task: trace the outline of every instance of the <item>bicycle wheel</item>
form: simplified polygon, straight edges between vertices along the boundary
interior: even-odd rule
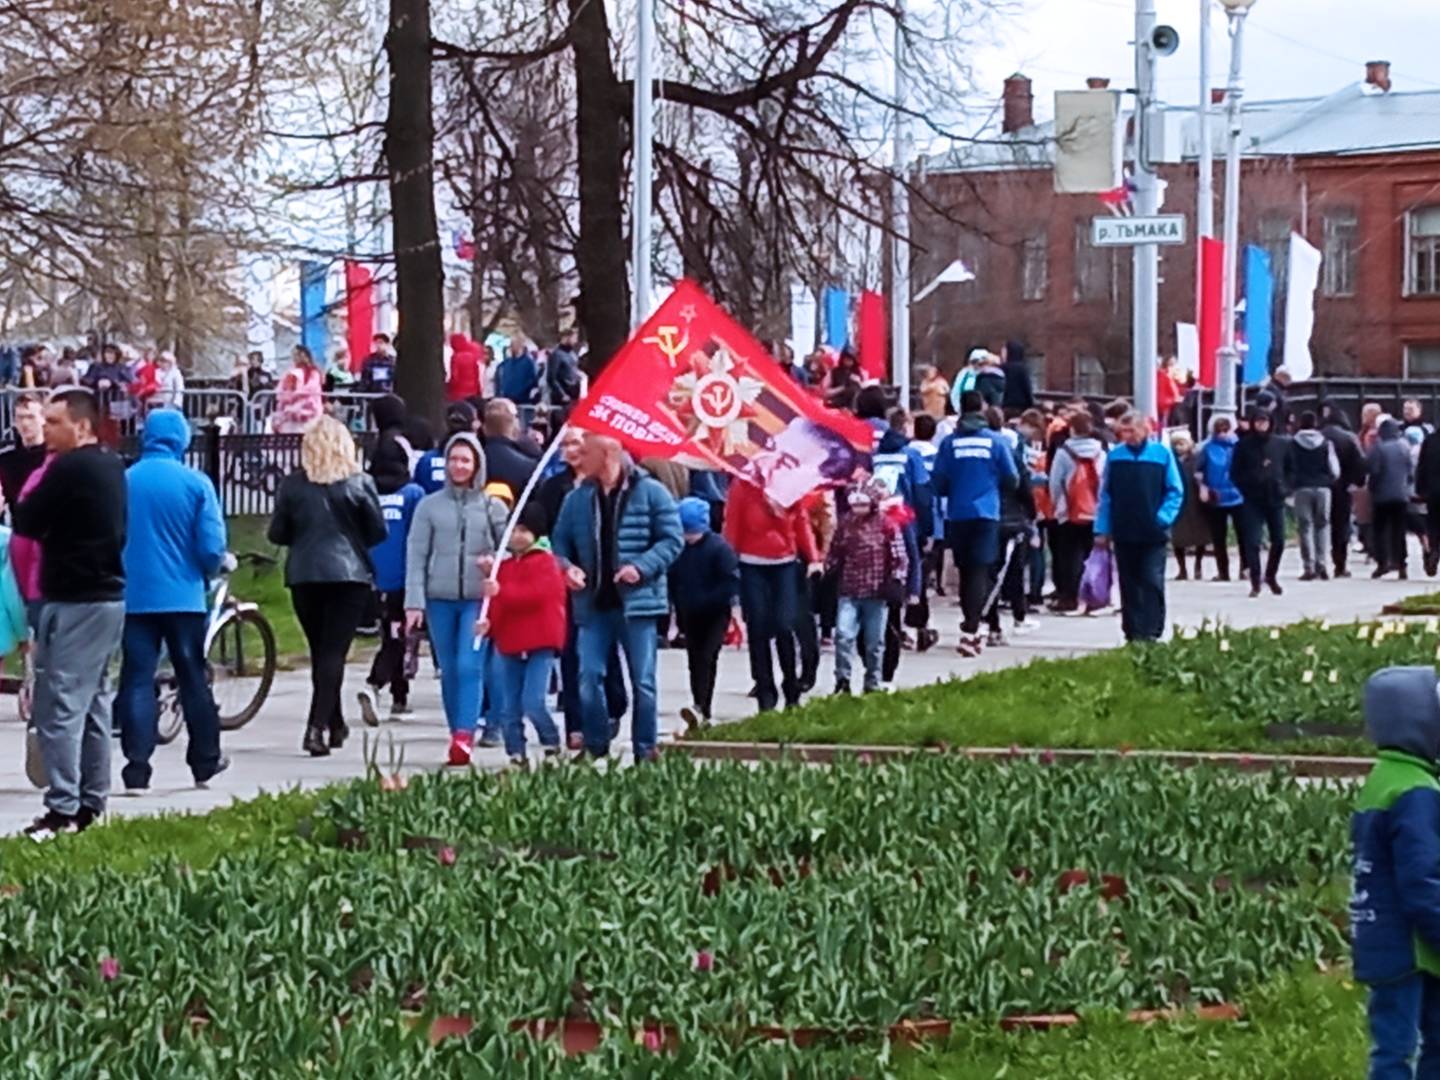
[[[247,610],[228,613],[216,628],[207,647],[206,657],[213,693],[223,731],[232,731],[241,728],[256,716],[269,694],[277,668],[276,643],[272,628],[259,611]]]
[[[184,728],[184,715],[179,703],[178,683],[167,658],[162,661],[161,668],[157,673],[155,684],[157,725],[156,730],[157,745],[168,745],[176,739]]]

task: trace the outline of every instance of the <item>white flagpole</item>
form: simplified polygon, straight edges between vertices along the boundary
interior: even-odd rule
[[[497,580],[500,564],[508,551],[508,546],[521,513],[544,477],[547,468],[561,448],[569,425],[562,425],[538,461],[527,483],[518,497],[504,529],[488,577],[491,582]],[[482,598],[477,622],[483,622],[487,619],[491,598],[487,596]],[[472,645],[475,650],[480,649],[483,639],[477,634]]]
[[[912,151],[910,137],[910,118],[906,112],[908,95],[907,56],[904,32],[905,0],[898,0],[896,8],[894,55],[895,130],[894,135],[893,253],[891,299],[892,319],[892,377],[898,389],[900,406],[909,410],[911,394],[911,301],[909,225],[909,197],[907,177]]]
[[[654,0],[637,0],[637,25],[633,122],[632,287],[631,327],[636,330],[649,315],[652,298],[651,248],[652,244],[653,152],[654,107],[653,102],[653,73],[655,26]]]

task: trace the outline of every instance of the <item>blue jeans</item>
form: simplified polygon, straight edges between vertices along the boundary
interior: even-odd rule
[[[580,627],[578,639],[579,681],[585,749],[593,756],[608,755],[611,736],[604,688],[609,658],[618,643],[624,650],[634,697],[632,736],[636,760],[644,760],[653,755],[657,737],[657,689],[656,685],[657,619],[653,617],[627,618],[622,610],[596,612]]]
[[[206,676],[205,641],[208,618],[204,613],[178,613],[127,614],[122,638],[123,656],[115,712],[121,735],[121,747],[127,762],[121,776],[127,788],[148,788],[152,772],[150,762],[157,740],[156,676],[162,642],[173,666],[188,737],[186,760],[197,783],[212,777],[220,760],[220,729],[218,713]]]
[[[851,677],[852,655],[858,635],[865,672],[864,687],[868,691],[878,688],[880,681],[881,660],[887,614],[887,603],[881,598],[861,599],[841,596],[839,600],[836,634],[835,669],[837,685],[848,686]]]
[[[440,668],[442,701],[451,735],[459,733],[473,734],[480,712],[483,675],[488,645],[475,648],[475,628],[480,606],[478,600],[428,600],[426,607],[427,624]]]
[[[559,747],[559,734],[549,711],[547,700],[550,678],[554,669],[557,653],[552,649],[543,649],[527,654],[510,656],[496,652],[492,654],[490,687],[496,704],[490,714],[491,722],[498,721],[503,733],[506,753],[512,757],[524,756],[526,749],[524,722],[528,718],[535,728],[540,743],[545,747]]]
[[[1368,1012],[1372,1045],[1370,1057],[1369,1080],[1440,1080],[1440,979],[1428,974],[1417,973],[1396,981],[1370,986]],[[1417,1065],[1413,1062],[1418,1048],[1420,1056]]]

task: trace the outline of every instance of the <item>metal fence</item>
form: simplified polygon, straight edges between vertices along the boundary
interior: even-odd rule
[[[273,511],[275,495],[282,480],[300,466],[302,436],[298,434],[225,434],[222,425],[210,423],[199,427],[185,457],[186,464],[207,474],[214,484],[225,516],[268,515]],[[140,454],[139,438],[132,435],[120,441],[119,450],[124,459],[133,460]],[[368,432],[357,438],[367,462],[377,442],[376,433]]]

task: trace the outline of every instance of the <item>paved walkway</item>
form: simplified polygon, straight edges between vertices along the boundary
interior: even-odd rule
[[[158,751],[153,789],[144,798],[115,797],[111,812],[124,815],[202,811],[265,791],[317,786],[364,774],[368,755],[384,766],[403,761],[405,771],[433,769],[443,760],[448,738],[439,704],[438,685],[423,673],[414,695],[417,717],[367,732],[353,715],[354,738],[341,752],[317,761],[301,754],[299,747],[308,697],[307,673],[283,673],[262,714],[242,731],[226,736],[226,750],[234,764],[210,791],[192,788],[183,760],[183,741]],[[1336,582],[1300,584],[1292,553],[1281,576],[1286,595],[1250,600],[1245,584],[1170,583],[1170,620],[1188,626],[1219,617],[1238,627],[1284,624],[1307,618],[1341,620],[1376,616],[1382,606],[1410,594],[1440,588],[1436,581],[1375,582],[1364,576]],[[937,603],[934,623],[942,632],[940,645],[926,655],[906,654],[898,671],[898,686],[913,686],[1022,663],[1041,657],[1067,656],[1112,647],[1122,642],[1117,616],[1043,618],[1039,630],[1007,647],[988,651],[980,660],[962,660],[954,653],[957,617],[953,596]],[[40,810],[39,794],[23,777],[23,733],[15,716],[12,698],[0,701],[0,742],[12,748],[0,768],[0,834],[18,831]],[[715,711],[721,720],[742,718],[754,708],[744,650],[725,650]],[[683,652],[668,650],[660,654],[661,731],[678,727],[677,708],[689,701]],[[481,765],[498,768],[505,760],[499,749],[479,752]],[[347,687],[347,709],[363,673],[354,666]],[[832,681],[829,657],[822,661],[821,691]]]

